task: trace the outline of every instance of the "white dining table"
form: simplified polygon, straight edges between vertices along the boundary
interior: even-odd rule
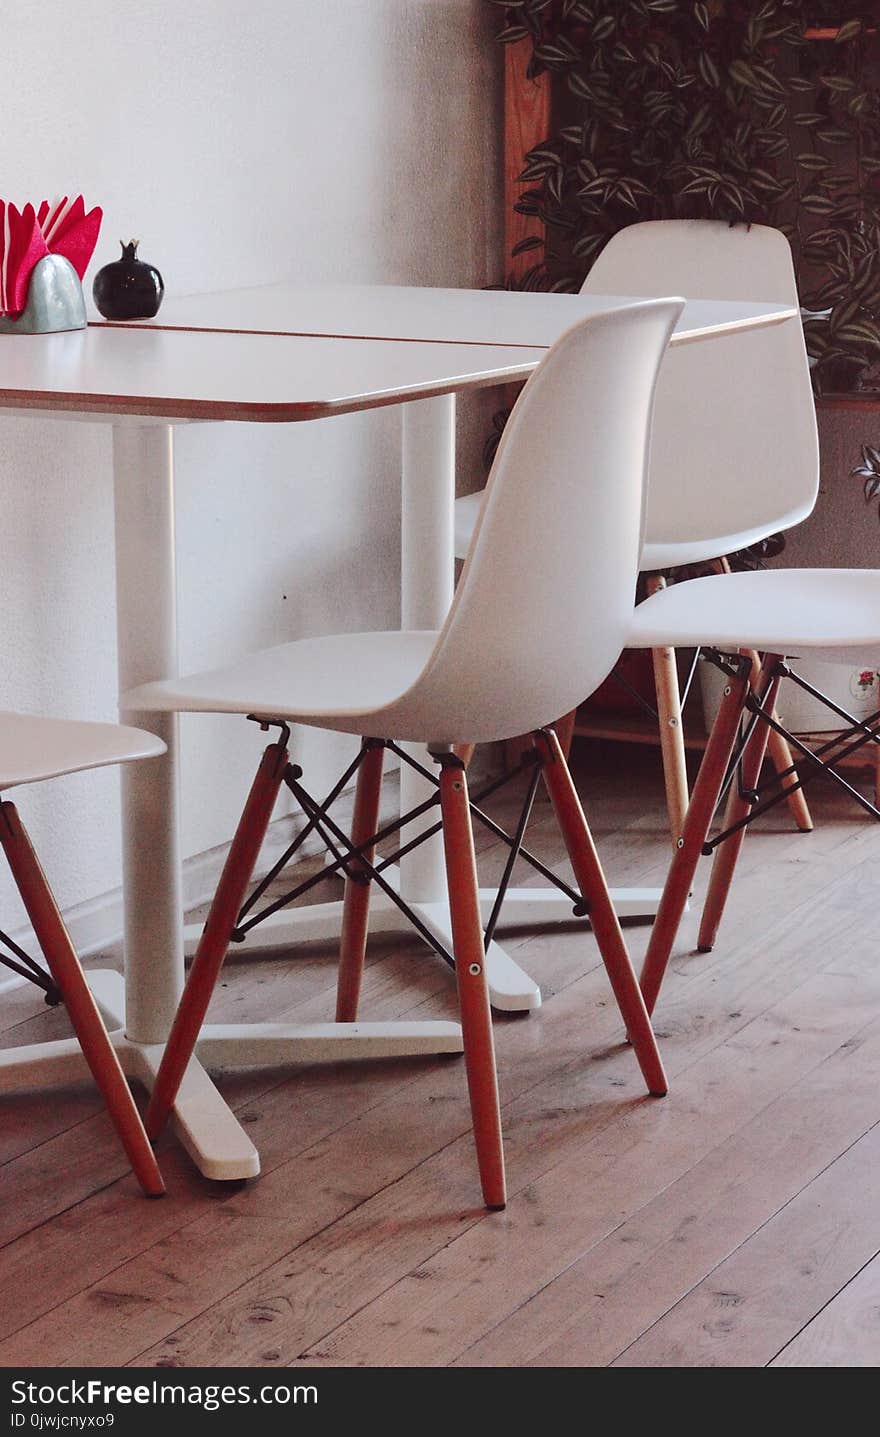
[[[336,283],[314,286],[284,284],[250,287],[166,300],[157,318],[136,324],[140,327],[354,338],[538,348],[546,348],[579,319],[618,307],[634,297],[493,289],[476,290],[394,285],[357,285]],[[775,323],[793,313],[790,307],[725,300],[689,300],[672,342],[682,344]]]
[[[267,287],[168,301],[155,322],[120,325],[94,322],[86,330],[53,335],[0,337],[0,410],[32,417],[112,424],[119,690],[177,673],[173,434],[175,425],[198,422],[300,422],[387,405],[402,407],[401,621],[404,628],[439,629],[452,598],[455,394],[526,379],[554,339],[575,320],[620,301],[603,297],[369,286]],[[184,930],[179,841],[177,725],[175,717],[123,713],[123,719],[157,731],[168,745],[167,757],[123,770],[124,936],[125,976],[102,971],[89,975],[127,1074],[151,1086],[182,987],[185,947],[195,945],[199,930]],[[360,1023],[206,1025],[174,1108],[175,1130],[203,1173],[215,1179],[243,1179],[259,1172],[259,1155],[207,1074],[207,1068],[461,1051],[460,1029],[456,1023]],[[429,930],[448,948],[450,940],[441,844],[433,838],[403,858],[394,882]],[[85,1076],[84,1060],[73,1039],[0,1052],[0,1092],[61,1083]],[[685,343],[797,318],[791,307],[702,301],[686,304],[672,343]],[[339,905],[321,904],[277,914],[254,932],[253,947],[284,946],[306,938],[330,938],[339,931]],[[510,1010],[538,1007],[540,990],[496,941],[486,957],[494,1006]],[[551,922],[570,916],[570,902],[553,889],[511,890],[504,914],[507,922]],[[622,890],[615,895],[620,913],[652,913],[657,890]],[[377,901],[371,923],[381,931],[406,925],[398,909],[388,900]],[[401,803],[407,809],[426,797],[425,781],[404,766]],[[482,902],[490,908],[495,891],[483,890]]]

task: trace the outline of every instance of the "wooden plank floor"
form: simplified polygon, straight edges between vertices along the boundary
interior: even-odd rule
[[[0,1365],[872,1366],[880,1362],[880,1010],[875,889],[880,831],[833,791],[813,789],[816,832],[798,835],[780,810],[749,838],[718,948],[708,957],[692,953],[697,914],[688,916],[656,1019],[672,1088],[666,1100],[646,1098],[588,929],[505,934],[505,941],[542,984],[546,1002],[538,1014],[496,1020],[511,1199],[506,1213],[488,1215],[480,1208],[461,1062],[442,1059],[226,1074],[220,1084],[260,1148],[264,1175],[252,1185],[218,1185],[202,1180],[170,1137],[159,1146],[170,1195],[159,1203],[141,1200],[91,1090],[5,1099],[0,1110]],[[578,754],[579,781],[611,882],[660,883],[669,855],[655,752],[587,745]],[[299,953],[230,962],[215,1011],[233,1020],[331,1017],[334,954],[313,945]],[[454,1015],[452,975],[417,944],[397,939],[371,946],[363,1016]],[[66,1020],[23,988],[3,996],[0,1043],[14,1044],[63,1034]],[[542,799],[530,842],[556,864],[562,850]],[[481,840],[481,872],[489,882],[502,863],[494,840]],[[647,927],[627,928],[635,962],[645,950]]]

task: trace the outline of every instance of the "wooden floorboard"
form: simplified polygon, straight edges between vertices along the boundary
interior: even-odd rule
[[[681,1104],[657,1124],[647,1112],[631,1125],[623,1147],[610,1134],[517,1193],[511,1205],[512,1227],[489,1246],[481,1228],[452,1244],[414,1280],[408,1277],[320,1345],[320,1353],[359,1362],[389,1361],[391,1333],[401,1331],[403,1349],[412,1349],[421,1364],[460,1358],[468,1365],[500,1365],[515,1348],[518,1364],[537,1360],[549,1366],[596,1365],[610,1360],[637,1335],[660,1305],[669,1306],[703,1271],[713,1252],[725,1256],[736,1237],[751,1232],[790,1190],[789,1184],[838,1152],[847,1135],[828,1131],[828,1104],[810,1114],[814,1124],[795,1154],[778,1153],[777,1123],[801,1103],[790,1087],[817,1087],[806,1065],[838,1043],[866,986],[816,983],[797,1005],[783,1005],[714,1055],[675,1077]],[[764,1066],[760,1078],[720,1104],[711,1101],[720,1076],[752,1042],[759,1051],[770,1041],[768,1030],[792,1036],[778,1062]],[[836,1024],[815,1021],[829,997],[838,998],[850,1017]],[[517,1319],[497,1327],[479,1343],[488,1323],[506,1308]],[[856,1132],[862,1132],[871,1092],[851,1114]],[[812,1019],[815,1031],[800,1045],[796,1031]],[[769,1094],[782,1088],[786,1098],[767,1103]],[[876,1062],[865,1085],[877,1079]],[[546,1284],[551,1272],[563,1276]]]
[[[876,1252],[876,1231],[871,1231],[880,1201],[880,1127],[875,1126],[825,1165],[820,1172],[722,1263],[713,1269],[688,1295],[617,1359],[616,1366],[760,1366],[769,1363],[793,1330],[808,1322]],[[837,1365],[850,1365],[849,1353],[841,1349]],[[877,1090],[877,1069],[870,1075],[874,1095]]]
[[[816,832],[797,835],[780,809],[750,837],[715,954],[692,953],[698,913],[688,914],[656,1018],[672,1087],[666,1100],[646,1098],[588,929],[508,934],[504,940],[542,984],[545,1007],[528,1018],[498,1018],[496,1028],[511,1197],[506,1213],[487,1215],[480,1205],[461,1064],[452,1059],[225,1074],[220,1083],[261,1151],[263,1177],[232,1189],[203,1181],[170,1137],[159,1146],[170,1195],[159,1204],[141,1201],[98,1103],[88,1088],[4,1100],[0,1141],[0,1365],[590,1365],[875,1365],[880,1358],[877,1210],[880,1185],[880,970],[876,962],[874,882],[880,832],[835,792],[815,792]],[[578,778],[611,882],[659,883],[669,859],[656,754],[627,751],[624,783],[618,749],[583,745]],[[334,955],[316,945],[298,955],[233,956],[213,1011],[233,1021],[331,1016]],[[397,940],[371,944],[363,1007],[365,1017],[448,1016],[455,1012],[452,975],[416,944]],[[63,1033],[65,1020],[24,989],[0,1002],[0,1044],[15,1044]],[[530,842],[552,864],[564,865],[547,804],[539,803]],[[479,833],[481,871],[489,882],[503,860],[496,841]],[[626,934],[637,962],[647,942],[646,926],[632,926]],[[494,812],[513,813],[511,794],[496,801]]]
[[[880,1256],[875,1255],[801,1330],[776,1356],[768,1365],[772,1367],[818,1367],[846,1365],[852,1367],[877,1367],[880,1353]]]

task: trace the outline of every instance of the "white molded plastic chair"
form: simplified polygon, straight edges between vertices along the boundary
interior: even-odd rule
[[[733,758],[739,758],[739,772],[730,785],[721,833],[713,837],[714,861],[697,944],[701,952],[712,950],[749,820],[759,804],[772,802],[758,793],[761,769],[775,716],[774,707],[780,680],[797,672],[797,657],[807,654],[823,661],[880,667],[880,570],[785,570],[779,569],[691,579],[656,594],[636,607],[630,642],[635,646],[702,646],[724,663],[728,676],[721,707],[708,743],[652,931],[641,980],[648,1009],[655,1004],[696,869]],[[833,737],[813,753],[796,740],[803,775],[830,764],[849,743],[877,742],[863,720],[854,720],[850,734]],[[742,646],[765,654],[757,677],[752,673],[750,656],[739,654]],[[738,744],[741,718],[747,706],[752,721]],[[859,797],[838,775],[837,781]]]
[[[644,473],[652,403],[658,367],[682,301],[668,299],[628,305],[573,327],[549,352],[519,397],[497,455],[473,546],[442,631],[342,635],[281,645],[212,672],[144,686],[122,697],[125,709],[235,712],[274,722],[296,721],[363,736],[343,917],[336,1018],[354,1022],[364,957],[372,857],[385,740],[427,742],[440,765],[439,790],[465,1058],[483,1195],[489,1207],[504,1206],[505,1187],[496,1076],[465,768],[451,746],[530,732],[613,988],[650,1092],[666,1091],[662,1066],[589,832],[556,737],[545,726],[604,680],[630,632],[641,539]],[[151,1135],[163,1124],[197,1038],[280,784],[294,784],[283,737],[267,749],[236,835],[166,1050],[146,1120]]]
[[[4,958],[3,962],[39,985],[54,1002],[59,994],[66,1006],[73,1027],[118,1134],[144,1192],[155,1197],[165,1191],[160,1172],[118,1060],[80,966],[68,932],[14,802],[0,801],[0,842],[53,981],[17,946],[10,950],[18,961]],[[164,752],[166,746],[155,735],[116,725],[54,719],[0,712],[0,791],[78,771],[154,757]]]
[[[658,386],[650,465],[645,542],[640,565],[652,591],[663,586],[660,571],[718,559],[801,522],[812,511],[818,492],[818,450],[814,407],[801,325],[787,323],[745,333],[672,347],[665,358]],[[763,226],[734,226],[714,221],[660,221],[635,224],[612,236],[583,283],[582,293],[657,296],[674,292],[693,298],[799,304],[789,244],[779,231]],[[678,681],[672,652],[655,648],[654,663],[664,769],[673,838],[678,837],[687,803],[687,784]],[[475,493],[456,502],[456,555],[465,556],[483,496]],[[770,754],[780,771],[792,762],[784,738],[774,734]],[[795,794],[791,802],[801,828],[811,827],[803,796]]]

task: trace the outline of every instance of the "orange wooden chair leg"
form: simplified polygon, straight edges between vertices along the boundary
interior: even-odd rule
[[[577,717],[577,709],[573,709],[563,716],[553,725],[553,730],[556,735],[560,749],[567,763],[571,750]]]
[[[690,801],[681,837],[678,842],[655,919],[640,979],[641,988],[649,1013],[653,1011],[691,888],[695,871],[718,800],[728,764],[736,741],[738,728],[749,686],[748,674],[744,673],[739,677],[730,678],[725,686],[722,703],[706,747],[696,783]]]
[[[467,1077],[475,1143],[484,1201],[490,1209],[502,1209],[507,1201],[500,1110],[491,1015],[485,965],[476,867],[465,769],[453,763],[444,763],[440,774],[440,792],[445,858],[453,943]]]
[[[558,739],[561,750],[567,762],[569,756],[575,732],[578,710],[573,709],[558,719],[552,726]],[[522,735],[506,741],[505,746],[505,766],[509,771],[516,767],[533,745],[533,735]]]
[[[698,940],[699,952],[712,951],[723,914],[737,862],[747,830],[744,826],[724,841],[715,851],[710,880],[702,914]],[[742,756],[741,782],[746,791],[757,786],[768,745],[769,725],[759,719],[752,732]],[[773,676],[773,668],[779,661],[779,656],[768,655],[760,667],[754,686],[758,696],[765,694],[764,706],[772,713],[779,684],[779,675]],[[730,790],[723,821],[725,829],[747,816],[752,805],[740,795],[740,784],[735,781]]]
[[[768,755],[778,774],[788,770],[794,761],[789,744],[783,735],[771,729],[768,742]],[[805,794],[801,788],[787,794],[787,803],[799,831],[808,832],[813,831],[813,822]],[[725,557],[714,561],[712,566],[717,573],[731,573],[729,560]],[[752,684],[756,682],[760,669],[760,660],[756,651],[749,651],[752,661]],[[783,786],[788,787],[784,780]]]
[[[371,883],[367,870],[352,859],[345,880],[336,1006],[336,1022],[352,1022],[356,1020],[366,950]],[[384,755],[384,747],[380,744],[365,743],[363,756],[358,772],[351,837],[355,847],[363,844],[377,831]],[[372,847],[365,852],[366,861],[372,862],[374,851]]]
[[[161,1062],[146,1116],[147,1133],[153,1138],[159,1135],[172,1107],[187,1065],[193,1053],[261,847],[288,761],[287,749],[280,741],[265,750],[230,848]]]
[[[788,740],[782,735],[771,729],[768,742],[768,755],[778,774],[789,770],[794,761]],[[812,832],[814,827],[809,807],[803,789],[797,789],[787,793],[787,804],[798,829],[803,832]],[[792,779],[783,780],[783,787],[788,789]]]
[[[768,729],[767,754],[778,774],[784,772],[792,766],[793,758],[789,744],[785,736],[772,729]],[[797,827],[801,832],[811,832],[814,827],[805,794],[802,788],[788,794],[787,802]],[[752,683],[757,685],[761,666],[758,654],[754,651],[750,651],[752,663]],[[788,788],[792,780],[782,780],[783,788]],[[773,716],[777,717],[774,706]]]
[[[114,1049],[82,971],[71,940],[44,873],[13,802],[0,804],[0,840],[29,918],[53,978],[63,998],[80,1045],[135,1174],[145,1194],[157,1197],[165,1192],[163,1179]]]
[[[455,755],[459,758],[466,768],[469,766],[476,748],[476,744],[464,743],[455,746]]]
[[[577,882],[590,906],[590,921],[620,1011],[649,1091],[658,1096],[667,1093],[667,1081],[647,1010],[632,967],[620,926],[587,822],[557,737],[552,730],[538,732],[532,736],[543,761],[543,775]]]

